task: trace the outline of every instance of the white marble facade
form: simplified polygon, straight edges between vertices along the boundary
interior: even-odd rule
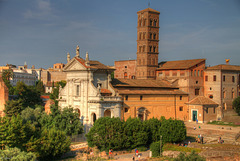
[[[79,113],[79,117],[83,123],[85,127],[85,132],[87,132],[94,122],[98,118],[106,116],[111,117],[121,117],[121,107],[122,101],[120,96],[117,96],[113,88],[110,83],[112,77],[110,76],[114,69],[106,66],[97,61],[88,61],[88,52],[86,55],[86,60],[82,59],[79,55],[79,47],[77,47],[76,54],[75,58],[69,59],[68,57],[68,62],[62,71],[66,72],[66,78],[67,82],[66,86],[62,89],[60,89],[59,98],[59,106],[63,108],[64,107],[74,107],[75,111]]]

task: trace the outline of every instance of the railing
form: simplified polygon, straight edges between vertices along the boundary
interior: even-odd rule
[[[115,96],[89,96],[89,99],[87,100],[92,101],[109,101],[110,102],[111,101],[115,101],[113,102],[118,101],[122,101],[121,97]]]

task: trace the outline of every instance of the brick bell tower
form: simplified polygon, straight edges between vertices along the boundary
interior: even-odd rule
[[[159,41],[159,18],[160,12],[150,8],[148,8],[137,12],[138,16],[137,37],[137,65],[136,72],[137,79],[155,79],[156,77],[156,68],[158,67]]]

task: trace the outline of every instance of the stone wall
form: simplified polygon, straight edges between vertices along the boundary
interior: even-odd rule
[[[3,81],[2,76],[0,76],[0,115],[1,117],[5,115],[4,114],[3,112],[5,108],[6,101],[8,101],[8,94],[9,96],[8,92],[8,89],[6,85],[5,85]]]

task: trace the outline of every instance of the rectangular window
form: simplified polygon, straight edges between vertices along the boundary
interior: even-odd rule
[[[223,75],[223,80],[225,83],[225,75]]]
[[[216,81],[216,75],[213,76],[213,81]]]
[[[158,74],[159,77],[162,77],[163,74],[161,70]]]
[[[126,102],[128,99],[128,95],[126,95],[125,98]]]
[[[182,100],[182,96],[181,95],[179,99]]]
[[[180,71],[180,76],[185,76],[185,71]]]
[[[128,108],[124,108],[124,111],[127,112],[128,112]]]
[[[208,76],[206,75],[205,77],[205,81],[208,81]]]
[[[195,95],[199,95],[199,89],[195,89]]]
[[[183,111],[183,106],[180,106],[179,109],[179,111]]]
[[[196,70],[194,70],[194,76],[196,76]]]
[[[235,80],[235,77],[233,75],[232,77],[232,81],[234,84]]]
[[[213,109],[213,113],[215,113],[215,106]]]
[[[143,96],[141,94],[140,99],[141,101],[143,97]]]
[[[81,86],[77,85],[76,90],[76,95],[79,96],[79,87]]]
[[[200,76],[200,70],[198,70],[197,75],[198,76]]]
[[[165,76],[169,76],[169,71],[165,71]]]
[[[172,76],[177,76],[177,71],[172,71]]]

